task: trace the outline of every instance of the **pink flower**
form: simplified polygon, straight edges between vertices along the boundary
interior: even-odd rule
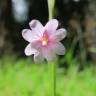
[[[22,34],[23,38],[29,42],[28,46],[25,49],[25,53],[27,56],[34,55],[34,58],[35,62],[42,61],[45,59],[49,60],[47,61],[51,61],[55,59],[56,59],[57,55],[64,55],[65,51],[65,49],[63,45],[63,44],[60,43],[60,42],[66,35],[66,30],[63,28],[56,30],[58,26],[58,21],[55,19],[50,20],[44,27],[38,20],[32,20],[29,24],[29,25],[31,29],[24,29],[22,32]]]

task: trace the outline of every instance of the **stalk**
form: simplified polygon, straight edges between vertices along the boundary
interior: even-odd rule
[[[48,67],[49,77],[50,81],[49,79],[50,83],[50,88],[49,86],[50,90],[50,94],[52,94],[49,96],[56,96],[56,66],[55,62],[48,62]],[[54,12],[54,10],[55,0],[47,0],[48,2],[48,10],[49,16],[49,20],[53,18]]]
[[[56,96],[56,66],[55,62],[48,62],[48,69],[49,75],[50,87],[49,86],[50,90],[50,96]]]

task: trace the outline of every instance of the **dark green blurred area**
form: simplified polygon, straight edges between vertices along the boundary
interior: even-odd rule
[[[58,61],[61,65],[61,67],[69,65],[70,63],[74,64],[74,62],[78,62],[78,65],[82,66],[86,66],[86,63],[88,66],[88,63],[95,64],[96,62],[96,0],[56,0],[55,6],[54,17],[58,19],[60,23],[59,27],[63,27],[67,29],[67,37],[62,41],[65,46],[66,50],[66,52],[65,56],[60,56]],[[7,55],[11,55],[9,56],[15,55],[19,57],[25,57],[24,50],[24,49],[28,43],[23,39],[21,33],[22,29],[29,28],[29,23],[32,19],[36,19],[40,20],[43,24],[44,26],[48,19],[48,11],[47,0],[0,0],[0,57]]]

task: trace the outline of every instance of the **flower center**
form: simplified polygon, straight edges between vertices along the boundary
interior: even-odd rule
[[[44,46],[48,44],[48,39],[47,38],[43,38],[42,43],[43,47]]]
[[[44,33],[41,39],[41,42],[43,46],[47,45],[48,43],[48,37],[47,33]]]

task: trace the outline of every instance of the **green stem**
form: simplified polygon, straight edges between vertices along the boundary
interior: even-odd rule
[[[48,81],[50,81],[50,85],[51,89],[50,88],[51,94],[50,96],[56,96],[56,64],[53,62],[49,62],[48,64],[48,68],[49,74],[50,78],[49,76],[50,80]],[[52,19],[54,14],[53,15],[54,11],[55,0],[47,0],[48,2],[48,10],[49,16],[49,20]]]
[[[48,4],[48,10],[49,16],[49,20],[53,18],[54,9],[55,1],[56,0],[47,0]]]
[[[49,96],[56,96],[56,66],[55,62],[49,62],[48,65],[49,76],[51,77],[49,77],[50,81],[49,79],[50,83],[50,91],[51,95]]]

